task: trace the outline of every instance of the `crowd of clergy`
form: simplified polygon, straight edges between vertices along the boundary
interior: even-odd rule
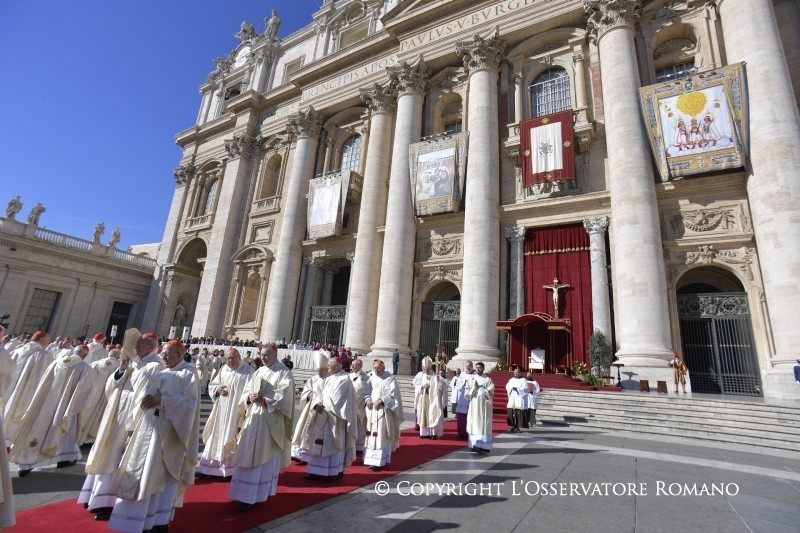
[[[388,465],[399,445],[404,412],[398,382],[379,359],[367,373],[362,360],[336,350],[316,349],[313,354],[316,373],[305,382],[298,399],[291,367],[278,359],[278,344],[257,346],[249,362],[238,348],[190,353],[178,339],[162,342],[155,334],[126,330],[122,345],[107,344],[104,334],[96,334],[87,345],[67,339],[52,341],[47,332],[39,331],[30,336],[4,337],[0,349],[0,393],[3,403],[0,438],[5,439],[8,454],[0,453],[0,527],[14,523],[9,461],[18,465],[20,477],[30,475],[35,468],[72,466],[81,458],[80,445],[91,445],[86,465],[86,478],[77,500],[99,520],[107,520],[109,529],[127,532],[166,531],[188,488],[198,476],[230,482],[229,496],[241,510],[250,509],[276,493],[280,471],[293,461],[306,466],[308,480],[324,482],[340,479],[348,466],[359,459],[373,471]],[[485,454],[492,449],[492,401],[495,386],[480,362],[448,375],[446,367],[425,357],[414,380],[414,418],[421,438],[441,439],[449,405],[456,416],[458,436],[475,452]],[[538,384],[516,373],[507,387],[510,416],[516,431],[534,421]],[[214,404],[201,433],[200,422],[201,396],[206,392]]]

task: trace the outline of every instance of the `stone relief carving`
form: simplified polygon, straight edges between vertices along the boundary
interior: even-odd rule
[[[707,244],[699,246],[697,251],[678,253],[673,256],[673,263],[670,275],[671,281],[674,281],[678,270],[682,269],[682,267],[694,264],[710,265],[715,262],[730,265],[741,271],[746,279],[750,281],[754,281],[754,275],[752,267],[756,249],[749,247],[734,249],[716,250],[712,244]]]
[[[245,133],[237,135],[234,135],[233,139],[225,140],[224,147],[230,159],[235,159],[243,157],[248,158],[253,155],[256,145],[256,139]]]
[[[187,163],[189,164],[178,166],[173,172],[176,183],[176,185],[184,185],[190,182],[194,175],[196,170],[195,166],[191,163]]]
[[[629,26],[636,27],[641,15],[641,0],[584,0],[584,9],[587,19],[587,29],[592,41],[596,43],[606,31],[619,26]]]
[[[669,213],[665,215],[664,233],[666,238],[676,238],[688,235],[702,233],[707,234],[741,232],[746,234],[753,231],[743,206],[725,206],[714,208]]]
[[[395,87],[400,94],[407,93],[424,94],[430,72],[421,56],[415,62],[411,63],[403,61],[398,66],[387,68],[392,86]]]
[[[484,37],[477,35],[473,36],[472,41],[456,42],[456,51],[458,55],[462,56],[464,65],[470,72],[485,69],[496,71],[504,57],[506,43],[499,39],[496,29],[491,35]]]

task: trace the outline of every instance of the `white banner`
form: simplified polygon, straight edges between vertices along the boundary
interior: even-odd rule
[[[530,129],[531,147],[531,153],[532,173],[535,174],[563,169],[562,137],[561,122],[552,122],[547,124]]]

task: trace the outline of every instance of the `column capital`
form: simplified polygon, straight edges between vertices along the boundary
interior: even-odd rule
[[[584,0],[584,9],[587,19],[587,30],[593,42],[598,42],[607,31],[618,27],[629,27],[635,30],[641,14],[641,0]]]
[[[607,231],[609,221],[607,216],[601,216],[593,218],[588,218],[583,220],[583,224],[586,231],[590,234],[603,234]]]
[[[375,83],[372,87],[360,89],[361,98],[366,102],[368,107],[373,114],[382,113],[388,113],[392,111],[396,104],[396,96],[389,86],[385,86]]]
[[[256,147],[256,139],[246,133],[235,135],[232,139],[224,140],[224,147],[228,155],[229,159],[248,158],[253,155]]]
[[[388,67],[387,69],[392,85],[397,88],[398,94],[412,94],[423,95],[426,89],[429,75],[429,71],[421,54],[417,60],[411,63],[403,61],[396,67]]]
[[[347,251],[345,255],[346,259],[351,263],[353,263],[355,258],[355,251]]]
[[[322,117],[313,107],[309,107],[307,111],[303,111],[290,115],[288,119],[288,129],[290,133],[298,138],[305,138],[318,139],[322,128]]]
[[[525,237],[526,227],[519,225],[511,226],[504,228],[504,234],[507,239],[512,242],[523,242]]]
[[[506,45],[504,41],[500,40],[496,28],[492,33],[484,37],[478,35],[474,35],[472,41],[464,41],[455,43],[457,55],[462,56],[465,68],[471,73],[481,70],[489,70],[496,72],[503,58]]]
[[[196,168],[192,163],[187,163],[186,165],[182,165],[174,169],[173,173],[177,186],[185,185],[191,181],[195,174]]]

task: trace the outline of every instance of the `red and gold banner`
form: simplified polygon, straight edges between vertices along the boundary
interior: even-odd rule
[[[573,114],[571,110],[561,112],[520,122],[520,138],[523,167],[523,183],[525,187],[541,183],[575,179],[575,162],[573,132]]]

